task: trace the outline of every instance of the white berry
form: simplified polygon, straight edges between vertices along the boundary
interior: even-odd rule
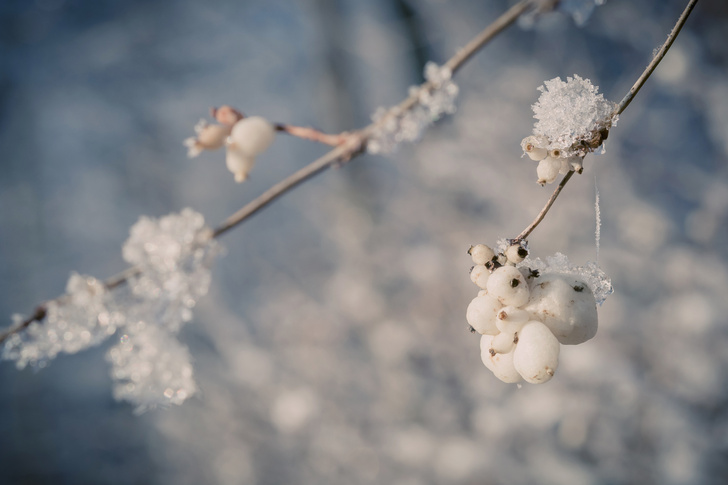
[[[496,323],[497,313],[502,308],[502,304],[494,297],[485,293],[473,299],[469,305],[466,312],[466,320],[475,330],[481,334],[487,334],[494,335],[499,332]]]
[[[497,268],[490,276],[487,283],[487,289],[488,293],[499,300],[503,305],[519,307],[527,303],[530,295],[528,285],[524,277],[516,267],[507,265]]]
[[[486,289],[488,280],[490,276],[490,272],[483,264],[478,264],[472,268],[470,275],[471,281],[475,284],[482,289]]]
[[[538,321],[531,321],[525,324],[518,334],[518,342],[513,353],[513,364],[515,369],[523,378],[527,382],[535,384],[546,382],[552,378],[557,368],[560,349],[559,342],[545,325]]]
[[[530,159],[537,161],[544,159],[548,155],[548,151],[543,147],[548,141],[535,136],[528,136],[522,140],[521,145],[524,152],[528,155]]]
[[[516,370],[513,363],[514,351],[506,353],[499,353],[491,352],[491,344],[494,337],[489,335],[482,335],[480,344],[481,354],[481,359],[485,366],[500,380],[507,383],[516,383],[521,381],[522,377]]]
[[[539,162],[537,169],[538,183],[541,184],[551,183],[555,181],[559,174],[561,167],[562,160],[554,157],[547,157]]]
[[[275,130],[271,123],[261,117],[248,117],[242,119],[234,124],[228,142],[228,147],[233,148],[243,154],[254,157],[267,149],[273,141],[275,136]]]
[[[523,247],[519,244],[515,244],[507,247],[505,254],[508,261],[515,264],[520,262],[524,260],[527,255],[528,257],[528,251]]]
[[[594,295],[588,286],[583,282],[569,275],[559,274],[544,274],[535,280],[531,290],[531,296],[529,302],[524,308],[532,317],[541,321],[548,327],[562,344],[573,345],[585,342],[595,336],[598,326],[598,317]]]
[[[472,256],[473,262],[477,265],[483,265],[487,262],[493,259],[495,255],[494,251],[488,246],[483,244],[478,244],[471,247],[468,253]]]

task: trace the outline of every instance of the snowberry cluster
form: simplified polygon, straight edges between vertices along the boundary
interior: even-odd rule
[[[523,139],[521,145],[524,152],[531,159],[539,162],[537,169],[538,183],[542,185],[553,182],[559,174],[565,174],[571,171],[582,172],[584,156],[600,147],[606,139],[610,128],[617,123],[616,104],[604,99],[590,80],[575,75],[564,82],[559,78],[546,81],[538,90],[542,92],[537,102],[533,105],[534,117],[538,120],[534,127],[534,134]]]
[[[275,128],[270,122],[261,117],[245,117],[239,112],[228,106],[224,106],[218,109],[213,110],[213,115],[219,123],[212,123],[202,120],[195,126],[196,137],[190,137],[184,141],[184,145],[188,147],[188,154],[190,158],[198,156],[203,150],[215,150],[226,145],[226,165],[229,171],[233,173],[236,182],[240,183],[246,180],[256,161],[256,157],[271,145],[275,136]]]
[[[482,243],[472,247],[468,250],[475,264],[471,271],[471,279],[481,290],[468,306],[466,317],[472,331],[482,334],[480,346],[482,361],[499,379],[507,383],[526,382],[537,384],[550,380],[558,367],[560,344],[569,345],[581,344],[595,336],[598,324],[595,296],[587,283],[571,274],[541,272],[528,267],[525,260],[529,253],[524,243],[514,241],[502,252],[498,253]]]

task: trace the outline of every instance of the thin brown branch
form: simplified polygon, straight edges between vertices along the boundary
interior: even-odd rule
[[[393,116],[399,116],[418,102],[418,94],[413,94],[391,109],[387,115],[359,131],[337,135],[328,135],[312,129],[280,124],[276,125],[276,129],[296,136],[336,146],[332,150],[313,162],[276,184],[232,215],[213,231],[213,237],[217,238],[243,222],[303,182],[331,167],[349,160],[362,153],[367,141],[377,127],[387,122]],[[532,6],[534,0],[523,0],[507,11],[486,28],[445,64],[453,73],[458,69],[493,38],[511,24]],[[35,321],[42,321],[46,316],[48,301],[38,306],[33,314],[21,323],[0,333],[0,345],[10,336],[23,330]],[[135,267],[131,267],[105,280],[104,285],[107,289],[112,289],[125,283],[140,270]],[[227,106],[214,109],[210,113],[220,122],[229,124],[243,117],[241,113]],[[424,82],[419,89],[433,89],[432,83]],[[64,297],[60,297],[52,301],[57,301]]]
[[[571,178],[575,172],[572,170],[567,173],[551,195],[546,204],[531,224],[518,235],[513,241],[518,242],[525,240],[540,223],[545,217],[566,184]]]
[[[620,102],[617,110],[617,114],[621,114],[626,108],[648,79],[669,50],[696,4],[699,0],[690,0],[665,42],[654,56],[652,60],[624,98]]]
[[[344,143],[352,134],[345,132],[338,134],[328,134],[314,128],[308,127],[301,127],[282,123],[278,123],[274,125],[276,130],[299,138],[317,142],[336,147]]]
[[[617,107],[616,114],[621,114],[631,102],[634,97],[654,71],[659,63],[663,59],[677,37],[679,33],[698,0],[690,0],[665,42],[630,90],[624,97]],[[552,206],[566,184],[570,179],[574,172],[572,170],[563,178],[533,222],[513,240],[518,241],[525,240],[544,218]]]

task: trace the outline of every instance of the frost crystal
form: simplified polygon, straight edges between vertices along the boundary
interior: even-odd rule
[[[115,332],[118,326],[123,324],[123,317],[117,313],[108,311],[107,307],[109,298],[103,284],[95,278],[72,273],[68,281],[66,290],[67,294],[62,301],[48,302],[45,321],[42,325],[34,322],[21,334],[14,334],[7,341],[3,349],[2,358],[8,360],[15,360],[17,367],[21,369],[29,365],[44,367],[47,361],[54,358],[61,352],[72,354],[99,343]],[[15,325],[22,321],[22,317],[14,316]]]
[[[143,321],[139,321],[126,327],[126,333],[119,338],[119,342],[108,351],[106,358],[112,365],[111,375],[115,382],[113,393],[116,400],[126,400],[136,405],[136,412],[142,412],[158,405],[181,404],[197,390],[193,377],[193,372],[188,349],[178,342],[176,338],[163,329]]]
[[[129,279],[129,287],[139,303],[144,306],[144,313],[154,315],[154,320],[171,331],[176,332],[184,322],[190,321],[192,314],[192,308],[198,299],[206,293],[210,283],[210,273],[209,268],[218,250],[217,244],[210,239],[210,231],[204,225],[203,217],[190,209],[185,209],[179,214],[173,214],[163,217],[157,221],[143,216],[131,229],[129,238],[123,246],[122,255],[128,263],[141,269],[139,273]]]
[[[594,143],[600,144],[605,136],[594,138],[603,130],[607,130],[617,122],[616,104],[604,99],[602,94],[597,94],[598,88],[592,84],[590,80],[574,75],[565,82],[558,78],[547,81],[539,89],[541,94],[536,104],[532,105],[536,122],[533,131],[534,135],[546,137],[549,141],[548,150],[559,149],[570,155],[584,151],[581,147],[595,148]]]
[[[533,270],[537,270],[541,273],[552,273],[572,275],[582,280],[588,285],[595,297],[597,304],[601,305],[614,290],[610,279],[599,267],[597,263],[593,262],[588,262],[583,266],[575,266],[571,265],[566,255],[558,252],[555,255],[547,257],[545,261],[538,258],[534,259],[526,258],[518,267],[527,267]]]
[[[101,342],[120,329],[123,334],[118,344],[109,350],[107,358],[112,364],[112,378],[116,381],[114,392],[116,398],[130,401],[141,411],[162,404],[180,404],[196,391],[188,351],[175,337],[181,326],[192,318],[192,309],[199,298],[206,294],[210,283],[210,267],[215,257],[220,251],[201,215],[187,208],[179,214],[171,214],[158,220],[142,217],[132,228],[122,251],[124,259],[137,270],[125,283],[112,291],[105,288],[103,283],[91,277],[72,274],[67,285],[67,295],[47,304],[47,316],[42,323],[33,323],[24,331],[10,336],[3,349],[2,358],[15,361],[20,369],[28,364],[42,367],[60,352],[74,353]],[[23,318],[15,316],[16,326]]]
[[[561,0],[558,4],[558,9],[572,16],[576,24],[580,27],[586,23],[595,8],[604,4],[607,0]]]
[[[427,127],[446,114],[452,114],[456,111],[455,100],[459,90],[457,85],[451,80],[452,72],[447,68],[439,66],[432,62],[428,62],[425,67],[424,73],[427,84],[420,86],[411,86],[410,91],[410,96],[416,97],[417,101],[413,106],[405,110],[395,107],[389,109],[377,108],[372,118],[377,125],[367,144],[367,152],[375,154],[393,152],[399,143],[416,141]]]

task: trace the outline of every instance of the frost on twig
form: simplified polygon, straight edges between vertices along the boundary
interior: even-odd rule
[[[582,172],[584,156],[602,146],[608,136],[610,128],[615,125],[618,119],[616,104],[604,99],[590,80],[574,75],[565,82],[558,78],[546,81],[543,86],[538,88],[541,94],[538,100],[532,107],[536,120],[532,136],[524,138],[521,144],[523,150],[530,158],[539,162],[537,168],[538,184],[554,183],[559,174],[565,174],[571,171]]]
[[[415,100],[413,105],[406,107],[397,106],[387,109],[379,107],[372,117],[375,127],[367,145],[367,152],[375,154],[392,153],[400,142],[412,142],[417,141],[425,129],[446,114],[453,114],[456,110],[455,102],[459,89],[457,85],[451,80],[452,74],[450,69],[439,66],[433,62],[428,62],[424,71],[425,78],[427,82],[420,86],[411,86],[410,91],[410,97]]]
[[[181,326],[192,318],[192,310],[199,298],[206,294],[210,283],[210,266],[220,251],[201,215],[188,208],[179,213],[157,219],[143,217],[131,228],[130,236],[122,248],[123,258],[136,269],[123,285],[110,290],[96,278],[72,274],[67,285],[67,294],[47,304],[46,322],[32,322],[24,332],[11,335],[6,341],[2,353],[2,359],[14,360],[19,368],[28,366],[43,367],[61,352],[72,354],[102,342],[112,335],[119,334],[119,341],[106,355],[111,364],[115,398],[133,402],[139,411],[163,404],[180,404],[196,391],[188,351],[175,337]]]

